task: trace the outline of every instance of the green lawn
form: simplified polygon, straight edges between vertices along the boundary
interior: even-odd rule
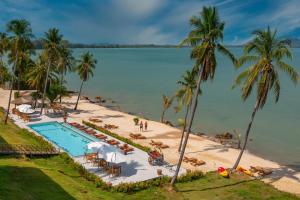
[[[49,158],[34,158],[30,159],[22,157],[18,158],[9,156],[0,156],[0,200],[13,200],[17,199],[34,200],[38,199],[45,200],[49,199],[53,200],[58,199],[82,199],[86,200],[97,199],[135,199],[139,200],[154,199],[166,199],[179,200],[183,199],[198,200],[200,199],[219,200],[262,199],[279,200],[300,199],[292,195],[278,191],[272,187],[257,180],[251,180],[247,177],[233,176],[229,179],[225,179],[213,173],[208,174],[199,180],[187,183],[176,184],[177,192],[169,192],[164,188],[152,188],[132,194],[128,194],[104,191],[96,188],[94,184],[81,177],[77,171],[60,156],[56,156]],[[1,120],[0,125],[0,142],[10,143],[33,144],[39,143],[35,138],[31,136],[11,123],[5,126]],[[0,113],[0,119],[4,115]]]

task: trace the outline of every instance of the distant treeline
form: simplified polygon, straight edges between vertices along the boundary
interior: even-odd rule
[[[165,45],[147,44],[88,44],[76,43],[72,43],[65,41],[68,43],[68,47],[71,48],[175,48],[179,46],[177,45]],[[291,46],[295,48],[299,48],[300,46],[300,39],[296,39],[294,38],[289,40],[291,40]],[[33,43],[36,49],[42,49],[42,41],[40,40],[34,40]],[[225,45],[228,47],[243,47],[243,45]],[[184,46],[182,47],[186,47],[188,46]]]
[[[67,42],[69,48],[171,48],[178,47],[178,45],[164,45],[146,44],[89,44],[73,43]],[[42,49],[42,44],[44,43],[40,40],[34,40],[33,43],[36,49]]]

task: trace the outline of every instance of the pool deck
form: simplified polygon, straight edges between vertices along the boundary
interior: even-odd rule
[[[171,176],[175,173],[176,165],[171,165],[167,163],[161,166],[153,166],[148,163],[148,153],[134,147],[134,151],[123,157],[125,162],[119,163],[117,164],[121,166],[122,172],[120,176],[116,177],[109,176],[107,173],[100,169],[90,163],[86,162],[83,156],[73,157],[74,160],[83,166],[90,172],[94,173],[106,182],[115,185],[122,183],[138,182],[147,180],[152,179],[158,177],[157,173],[157,169],[161,169],[163,175]],[[16,116],[11,114],[10,116],[15,122],[19,127],[27,129],[36,134],[39,135],[38,133],[31,129],[28,125],[37,123],[54,122],[54,121],[59,122],[63,122],[62,117],[49,117],[45,115],[39,116],[38,113],[33,113],[33,121],[28,123],[23,121]],[[183,174],[186,170],[182,168],[181,169],[179,174]],[[108,139],[117,139],[107,135]],[[68,122],[72,122],[72,118],[68,118]],[[103,142],[100,140],[95,138],[95,141]],[[124,142],[118,140],[122,145]],[[99,131],[95,130],[96,132],[100,133]],[[49,142],[53,144],[50,140]]]

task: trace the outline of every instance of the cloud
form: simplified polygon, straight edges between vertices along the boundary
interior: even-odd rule
[[[237,44],[248,40],[252,31],[258,28],[264,28],[268,25],[278,28],[281,34],[289,34],[295,36],[295,30],[300,29],[300,12],[298,9],[300,5],[300,1],[296,0],[291,0],[287,1],[281,0],[255,0],[249,1],[227,0],[146,0],[91,0],[87,1],[77,0],[45,0],[41,1],[35,0],[0,0],[0,31],[4,29],[7,21],[17,18],[26,18],[31,22],[33,30],[37,37],[41,37],[48,28],[53,27],[59,28],[66,38],[72,42],[99,43],[120,43],[127,44],[132,43],[177,44],[186,36],[190,29],[188,20],[192,15],[196,15],[201,11],[203,6],[209,6],[213,5],[217,7],[219,11],[221,19],[226,22],[224,40],[226,43]]]

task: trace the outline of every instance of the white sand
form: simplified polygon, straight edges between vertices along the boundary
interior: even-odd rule
[[[112,131],[129,138],[129,133],[140,133],[148,138],[144,140],[136,140],[136,142],[146,146],[150,146],[149,143],[152,139],[156,141],[160,141],[170,146],[170,148],[163,150],[165,157],[168,162],[176,164],[178,160],[179,155],[177,151],[180,139],[180,130],[155,121],[148,120],[148,131],[144,132],[139,132],[139,127],[134,125],[133,119],[135,116],[121,112],[112,110],[105,107],[90,103],[84,100],[79,102],[78,112],[72,112],[70,115],[73,121],[81,122],[83,120],[87,120],[91,117],[96,117],[104,121],[97,125],[112,124],[119,126],[119,128]],[[191,135],[187,147],[185,155],[189,157],[195,157],[199,159],[204,160],[206,164],[196,168],[205,172],[214,171],[220,166],[227,167],[232,167],[238,155],[239,151],[235,149],[224,147],[223,145],[214,142],[202,137]],[[266,178],[262,180],[271,184],[280,190],[300,195],[300,173],[292,169],[254,155],[248,152],[245,152],[240,165],[247,169],[251,166],[257,166],[273,168],[274,172]],[[6,107],[8,98],[9,91],[7,91],[0,89],[0,107]],[[64,98],[65,106],[69,108],[74,108],[76,97]],[[196,169],[189,164],[183,163],[183,167],[187,169]]]

